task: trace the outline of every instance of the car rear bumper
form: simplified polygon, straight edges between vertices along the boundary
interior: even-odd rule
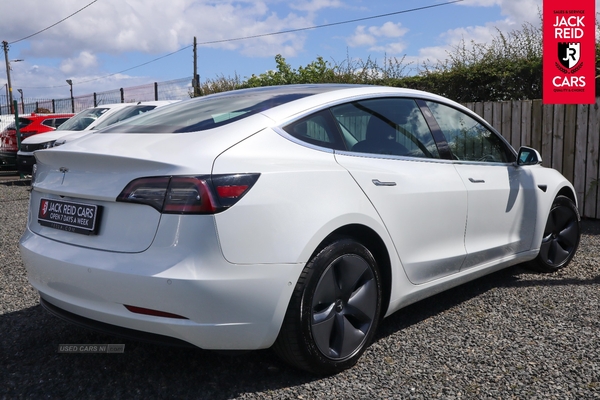
[[[168,345],[182,347],[195,347],[186,342],[166,336],[153,334],[103,323],[69,312],[58,307],[51,303],[52,299],[46,299],[40,296],[40,303],[44,309],[56,316],[71,323],[79,326],[115,336],[150,343]]]
[[[81,256],[81,248],[45,238],[26,230],[20,241],[21,254],[31,283],[39,292],[42,300],[63,311],[98,323],[177,339],[204,349],[235,350],[257,349],[270,347],[276,339],[295,284],[303,268],[301,264],[234,265],[224,260],[217,245],[212,252],[183,254],[162,248],[159,253],[150,249],[142,253],[115,253],[86,249],[85,258]],[[142,314],[129,311],[124,305],[139,307],[177,315],[185,318],[174,318]]]
[[[16,163],[16,152],[10,152],[0,151],[0,166],[14,166]]]
[[[33,165],[36,163],[35,158],[33,155],[29,156],[25,155],[21,155],[17,154],[16,159],[16,163],[18,171],[25,174],[30,174],[32,173]]]

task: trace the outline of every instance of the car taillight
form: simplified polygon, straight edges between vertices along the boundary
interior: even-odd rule
[[[184,176],[140,178],[130,182],[117,198],[116,201],[145,204],[151,206],[162,213],[173,214],[212,214],[220,212],[230,207],[242,198],[257,180],[260,174],[234,174],[203,176]]]

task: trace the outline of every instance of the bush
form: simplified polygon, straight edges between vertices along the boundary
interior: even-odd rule
[[[237,75],[233,78],[218,77],[214,80],[207,80],[202,86],[202,93],[206,94],[241,88],[293,84],[320,83],[347,83],[380,85],[411,88],[435,93],[460,102],[517,100],[542,98],[542,30],[526,23],[520,30],[515,30],[505,34],[499,31],[489,44],[482,44],[471,42],[469,46],[464,41],[449,52],[447,59],[432,65],[422,64],[417,75],[409,76],[405,74],[406,67],[405,58],[385,58],[382,65],[370,58],[366,60],[354,60],[349,57],[340,63],[326,61],[321,57],[305,66],[294,69],[280,54],[275,57],[276,69],[242,80]],[[600,95],[600,43],[596,44],[596,64],[599,77],[596,80],[596,93]]]

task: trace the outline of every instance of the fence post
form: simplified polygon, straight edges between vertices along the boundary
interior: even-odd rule
[[[122,88],[120,88],[121,99],[121,103],[122,103],[126,102],[124,100],[124,89]]]
[[[55,101],[56,100],[52,99],[52,112],[54,113],[56,112],[55,109],[56,111],[55,106]]]
[[[93,101],[94,107],[97,107],[97,95],[95,91],[93,94]]]
[[[154,93],[155,101],[158,101],[158,83],[156,82],[154,82]]]
[[[20,126],[19,119],[18,104],[17,100],[13,100],[14,113],[15,119],[15,126],[16,134],[17,146],[17,150],[18,152],[21,148],[21,139]],[[20,179],[24,179],[24,175],[23,172],[20,172]]]

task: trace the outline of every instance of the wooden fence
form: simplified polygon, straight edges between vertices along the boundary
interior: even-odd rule
[[[600,197],[599,182],[600,176],[599,161],[600,139],[600,96],[593,105],[543,105],[541,100],[471,103],[464,104],[489,122],[517,149],[521,146],[530,146],[541,152],[544,166],[553,168],[559,171],[572,183],[575,188],[582,217],[600,219]]]

